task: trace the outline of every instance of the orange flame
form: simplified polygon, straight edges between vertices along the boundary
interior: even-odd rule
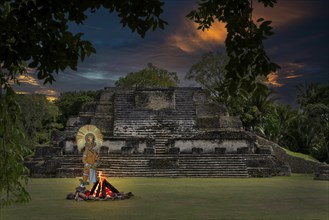
[[[102,190],[103,185],[103,181],[105,180],[107,176],[106,175],[101,172],[103,171],[99,171],[98,174],[98,178],[99,184],[97,186],[93,195],[96,196],[96,192],[99,190]],[[105,193],[105,194],[111,196],[112,196],[112,191],[110,191],[107,187]],[[100,197],[104,196],[101,194],[104,192],[100,192],[99,197]]]
[[[105,178],[106,180],[106,175],[104,175],[103,176],[102,171],[99,171],[98,177],[99,179],[99,183],[98,187],[101,189],[102,189],[102,185]]]

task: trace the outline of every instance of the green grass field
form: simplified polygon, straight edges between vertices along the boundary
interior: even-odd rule
[[[238,179],[212,178],[108,178],[108,181],[121,191],[126,192],[131,191],[136,195],[130,199],[111,201],[83,201],[65,200],[67,193],[73,192],[78,183],[78,179],[33,179],[27,187],[33,199],[27,204],[18,204],[0,210],[0,220],[39,220],[43,219],[70,220],[77,219],[81,220],[102,219],[160,220],[165,219],[191,220],[196,219],[200,220],[215,219],[273,219],[284,220],[294,219],[298,220],[307,219],[314,220],[321,219],[325,220],[329,219],[329,181],[314,181],[312,176],[302,175],[294,175],[290,177],[285,177]]]

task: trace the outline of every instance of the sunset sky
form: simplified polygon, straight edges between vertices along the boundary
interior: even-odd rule
[[[197,6],[194,0],[166,0],[162,18],[170,24],[163,30],[159,29],[154,32],[148,32],[144,39],[133,33],[127,28],[122,28],[115,14],[110,14],[105,9],[90,15],[83,25],[70,25],[71,30],[75,33],[81,32],[85,33],[84,39],[91,41],[98,52],[88,58],[84,62],[79,64],[77,73],[68,69],[66,71],[55,76],[56,82],[52,85],[45,85],[40,81],[36,80],[33,73],[21,79],[22,84],[15,89],[21,92],[40,93],[56,97],[62,92],[84,90],[98,90],[108,86],[114,86],[114,82],[128,73],[138,71],[146,67],[149,62],[158,67],[177,72],[181,81],[180,86],[198,86],[195,82],[184,80],[184,76],[192,65],[200,60],[203,54],[210,51],[216,51],[225,52],[224,41],[226,37],[226,31],[223,24],[215,24],[211,30],[204,32],[196,30],[196,24],[186,18],[186,14]],[[282,68],[269,76],[271,87],[275,88],[281,101],[285,103],[293,104],[296,95],[295,86],[300,83],[309,83],[314,82],[329,83],[329,47],[328,43],[329,35],[329,18],[328,14],[329,8],[328,0],[278,0],[274,8],[265,8],[257,4],[255,0],[253,17],[255,20],[261,17],[272,20],[275,34],[263,42],[271,60]]]

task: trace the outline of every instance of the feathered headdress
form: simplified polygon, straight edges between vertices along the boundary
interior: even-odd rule
[[[83,125],[78,131],[76,137],[76,141],[78,150],[81,151],[85,145],[86,140],[85,142],[86,135],[90,135],[89,134],[93,135],[95,143],[96,143],[96,150],[97,150],[102,146],[103,142],[103,136],[100,130],[94,125]]]

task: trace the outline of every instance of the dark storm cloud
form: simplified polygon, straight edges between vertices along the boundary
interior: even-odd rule
[[[123,28],[115,14],[110,14],[103,9],[94,14],[90,14],[88,18],[83,25],[70,25],[71,30],[76,33],[81,32],[85,33],[83,38],[92,42],[97,52],[80,63],[77,72],[67,70],[55,77],[57,81],[53,86],[41,87],[45,90],[63,91],[82,90],[97,90],[107,86],[113,86],[116,80],[128,73],[138,71],[146,67],[149,62],[158,67],[177,72],[180,78],[182,86],[197,85],[192,81],[185,81],[184,77],[191,66],[198,61],[205,52],[214,51],[225,51],[224,42],[226,35],[226,31],[223,25],[215,24],[211,30],[204,32],[196,30],[197,25],[186,18],[186,14],[195,7],[194,1],[185,0],[181,1],[167,0],[165,4],[163,18],[170,24],[163,30],[159,29],[153,32],[148,32],[143,40],[138,34],[131,32],[128,28]],[[273,8],[264,8],[255,3],[253,18],[263,17],[273,21],[275,34],[265,41],[265,47],[272,61],[279,64],[281,68],[278,72],[272,74],[277,83],[275,88],[282,100],[287,103],[293,103],[296,94],[295,87],[298,83],[313,82],[328,82],[328,0],[278,0],[278,4]],[[24,87],[28,92],[28,81]],[[41,91],[36,89],[34,84],[34,91]]]
[[[303,0],[299,1],[293,0],[287,1],[278,1],[277,10],[272,16],[275,34],[265,41],[265,45],[272,61],[280,65],[281,69],[276,73],[278,86],[274,86],[276,91],[282,102],[293,104],[296,97],[296,87],[298,84],[313,83],[329,83],[328,72],[329,49],[328,40],[329,36],[328,31],[329,24],[328,17],[328,1],[324,0],[313,0],[315,1]]]

